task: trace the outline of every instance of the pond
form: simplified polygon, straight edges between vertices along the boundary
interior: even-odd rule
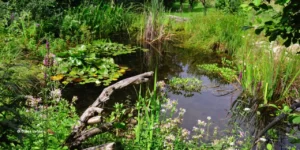
[[[183,92],[176,92],[169,88],[167,88],[167,97],[173,100],[178,100],[178,109],[182,108],[186,109],[183,122],[182,127],[186,128],[191,131],[197,123],[197,120],[203,120],[207,121],[208,116],[212,118],[213,127],[217,127],[221,130],[230,129],[234,123],[240,128],[241,133],[247,132],[255,136],[255,131],[262,130],[264,126],[271,120],[258,118],[253,118],[253,113],[242,116],[245,107],[252,107],[246,105],[238,109],[237,103],[233,103],[238,99],[241,100],[243,96],[242,90],[238,83],[233,83],[229,84],[225,82],[218,76],[208,76],[197,69],[197,65],[202,64],[221,63],[221,58],[224,57],[230,59],[226,54],[216,53],[206,53],[205,51],[188,49],[173,46],[172,44],[165,44],[163,47],[155,48],[147,52],[138,52],[115,57],[115,62],[121,66],[127,66],[129,69],[119,80],[148,71],[153,71],[157,67],[158,73],[157,80],[167,82],[174,77],[194,77],[199,79],[202,81],[203,89],[199,92],[194,92],[187,94]],[[103,86],[97,86],[93,84],[86,85],[69,85],[64,89],[63,94],[65,98],[70,99],[74,95],[78,96],[79,99],[76,106],[79,114],[80,114],[90,105],[94,102],[104,88]],[[116,91],[111,95],[110,99],[105,105],[105,109],[108,113],[113,110],[113,106],[116,102],[123,103],[127,106],[134,106],[140,86],[132,85]],[[280,146],[288,144],[285,136],[283,134],[283,140],[277,144]],[[151,86],[154,80],[150,80],[147,84]],[[232,113],[232,109],[234,109],[239,113]],[[260,123],[262,119],[264,123]],[[270,117],[266,115],[266,118]],[[146,86],[141,87],[146,88]]]
[[[238,87],[232,85],[220,82],[220,79],[215,77],[209,77],[198,71],[196,65],[206,63],[218,63],[219,59],[219,54],[212,54],[208,55],[204,53],[200,53],[196,51],[173,47],[172,45],[165,45],[162,54],[154,51],[150,52],[138,52],[133,54],[129,54],[125,56],[119,56],[115,58],[116,63],[120,65],[129,67],[130,69],[121,79],[147,71],[155,69],[156,62],[158,62],[158,81],[163,80],[167,83],[172,77],[195,77],[202,80],[203,87],[200,92],[192,92],[192,95],[187,95],[183,92],[181,93],[175,92],[170,89],[167,90],[167,96],[173,100],[178,100],[178,107],[187,109],[184,119],[183,127],[191,130],[193,126],[197,124],[197,120],[205,120],[209,116],[211,117],[214,124],[221,128],[225,128],[228,121],[228,115],[232,102],[237,98],[241,91],[236,89]],[[91,84],[92,85],[70,85],[64,89],[64,95],[67,99],[74,95],[78,96],[79,100],[77,103],[77,108],[79,113],[85,110],[88,106],[92,104],[102,91],[104,87],[100,86],[96,86]],[[140,87],[136,86],[129,86],[117,91],[111,96],[111,100],[107,102],[106,109],[112,109],[113,104],[116,102],[121,102],[129,105],[133,105],[137,95],[136,91]],[[230,91],[234,91],[233,92],[224,96],[219,96]]]

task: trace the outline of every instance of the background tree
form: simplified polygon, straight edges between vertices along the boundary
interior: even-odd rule
[[[188,0],[189,4],[189,8],[191,12],[192,11],[194,7],[195,3],[196,5],[196,0]]]
[[[254,0],[253,2],[248,5],[253,8],[257,13],[256,14],[258,15],[266,12],[270,12],[270,11],[274,13],[271,18],[263,23],[256,29],[256,33],[259,34],[263,31],[265,31],[265,36],[269,37],[269,41],[274,41],[279,36],[285,40],[284,44],[286,47],[291,45],[293,43],[300,43],[300,1],[298,0],[275,0],[275,4],[271,4],[271,0],[266,0],[266,2],[262,2],[262,0]],[[279,6],[283,8],[279,11],[275,11],[275,7],[279,8],[277,7]]]
[[[200,0],[200,1],[202,4],[204,8],[204,15],[206,15],[207,9],[207,0]]]
[[[179,11],[182,12],[183,10],[183,4],[185,0],[179,0],[180,6],[180,7]]]
[[[216,8],[224,11],[228,13],[235,13],[239,11],[240,9],[240,5],[241,5],[243,0],[216,0],[215,2],[215,6]]]

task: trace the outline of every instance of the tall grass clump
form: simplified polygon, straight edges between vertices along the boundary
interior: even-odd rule
[[[215,50],[228,51],[229,54],[233,54],[243,43],[243,32],[242,27],[244,23],[245,19],[243,16],[228,14],[218,11],[212,12],[205,16],[201,14],[196,14],[192,16],[190,21],[186,23],[185,31],[187,35],[191,35],[183,42],[186,47],[202,49],[207,50],[211,49]]]
[[[140,18],[137,24],[139,27],[139,32],[137,36],[137,40],[146,43],[150,44],[158,41],[158,42],[168,38],[168,31],[167,29],[169,20],[166,16],[166,11],[163,4],[163,1],[159,0],[150,0],[144,7],[143,14]]]
[[[68,40],[78,42],[89,42],[95,39],[101,38],[105,38],[114,33],[123,32],[127,32],[129,27],[132,23],[132,19],[130,11],[130,7],[126,8],[121,5],[113,7],[112,8],[109,4],[101,3],[97,5],[87,4],[83,4],[77,7],[71,8],[67,11],[62,23],[61,30],[61,35]]]
[[[279,52],[274,52],[267,46],[260,47],[253,42],[254,41],[250,42],[242,48],[237,51],[235,55],[236,59],[239,73],[239,81],[243,87],[250,95],[254,96],[259,99],[261,99],[264,104],[277,102],[279,100],[285,100],[285,99],[293,96],[291,91],[296,90],[296,94],[300,87],[295,83],[299,81],[300,69],[299,65],[300,61],[299,56],[292,54],[285,49]],[[248,37],[251,39],[255,39],[258,37]]]

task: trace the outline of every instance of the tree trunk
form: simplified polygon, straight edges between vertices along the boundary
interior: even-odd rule
[[[207,11],[206,0],[201,0],[201,2],[204,8],[203,10],[204,14],[205,17],[207,13]]]
[[[190,12],[192,12],[194,3],[194,0],[189,0],[189,8]]]

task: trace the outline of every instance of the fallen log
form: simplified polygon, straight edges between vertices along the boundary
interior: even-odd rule
[[[91,106],[85,110],[83,114],[81,115],[77,125],[73,126],[72,132],[70,134],[67,138],[64,144],[65,145],[69,147],[70,149],[74,149],[79,147],[83,141],[93,136],[104,132],[109,131],[112,129],[113,125],[112,123],[103,123],[101,118],[101,114],[103,110],[101,107],[108,100],[110,96],[116,89],[120,89],[127,86],[131,84],[139,84],[148,81],[148,77],[151,77],[154,73],[151,71],[128,78],[122,80],[116,83],[105,88]],[[87,130],[88,125],[92,125],[93,124],[101,124],[96,127],[91,128]]]

